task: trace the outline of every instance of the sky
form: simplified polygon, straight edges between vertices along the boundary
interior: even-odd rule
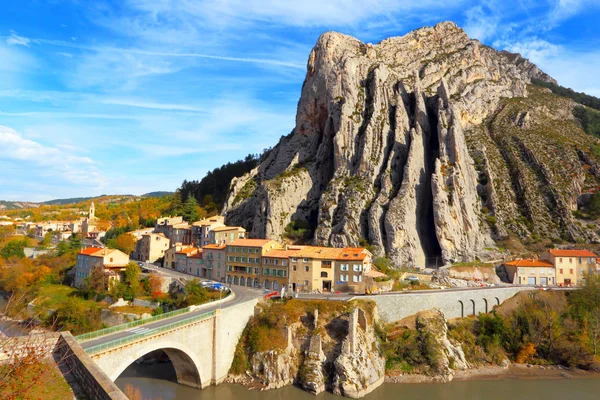
[[[184,179],[201,179],[209,170],[272,146],[295,127],[295,113],[310,51],[321,33],[332,30],[352,35],[367,43],[376,43],[390,36],[400,36],[417,28],[452,19],[471,37],[496,48],[523,54],[564,85],[600,97],[600,0],[490,0],[486,1],[380,0],[113,0],[0,0],[0,199],[28,201],[107,194],[140,194],[160,190],[174,191]]]

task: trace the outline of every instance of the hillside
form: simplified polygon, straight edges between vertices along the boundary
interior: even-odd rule
[[[73,198],[55,199],[43,202],[6,201],[0,200],[0,210],[18,210],[32,208],[37,208],[43,205],[57,206],[68,205],[77,205],[77,204],[91,201],[100,202],[106,202],[128,200],[136,200],[143,198],[153,197],[158,198],[171,195],[173,192],[164,191],[148,192],[140,196],[130,195],[109,195],[103,194],[99,196],[89,197],[79,197]]]
[[[599,140],[585,133],[573,115],[574,101],[532,84],[532,80],[554,86],[558,83],[520,55],[495,50],[469,38],[464,31],[449,21],[372,45],[332,31],[322,35],[309,56],[307,73],[298,107],[295,130],[283,138],[253,171],[233,181],[224,209],[227,224],[245,226],[254,236],[280,238],[289,224],[307,223],[313,232],[313,243],[337,246],[355,246],[368,241],[378,255],[389,255],[397,265],[420,266],[498,257],[498,242],[513,236],[523,241],[540,239],[556,242],[596,242],[596,226],[577,218],[578,202],[586,192],[594,192],[600,181],[599,161],[593,148]]]

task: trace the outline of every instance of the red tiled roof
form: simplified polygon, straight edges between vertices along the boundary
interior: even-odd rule
[[[178,254],[188,254],[193,253],[198,251],[198,249],[190,246],[191,247],[184,247],[180,250],[175,252]]]
[[[101,250],[102,250],[102,248],[94,247],[89,247],[79,252],[78,254],[87,255],[91,255]]]
[[[556,249],[552,249],[548,251],[550,252],[549,253],[555,256],[564,257],[588,257],[597,258],[596,254],[592,253],[591,251],[585,250],[566,250]]]
[[[515,260],[508,262],[504,264],[510,266],[525,267],[554,267],[554,265],[549,262],[543,260],[527,259],[523,259],[519,260]]]
[[[203,254],[201,249],[199,252],[191,256],[189,256],[189,258],[200,259],[204,258],[203,257]]]

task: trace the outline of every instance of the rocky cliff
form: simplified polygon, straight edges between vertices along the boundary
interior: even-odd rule
[[[388,254],[397,264],[420,267],[486,257],[494,253],[495,241],[512,233],[523,238],[534,235],[571,241],[595,240],[595,235],[583,229],[572,217],[580,193],[597,184],[596,161],[588,152],[590,139],[571,116],[572,102],[530,85],[532,78],[555,82],[522,56],[495,50],[469,38],[455,23],[446,22],[372,45],[333,31],[323,34],[310,54],[293,132],[283,138],[256,169],[233,182],[224,210],[227,224],[244,225],[254,237],[280,238],[290,221],[307,221],[314,230],[314,243],[335,246],[356,246],[362,238],[371,243],[378,255]]]

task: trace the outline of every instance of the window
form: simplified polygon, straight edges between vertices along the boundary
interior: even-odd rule
[[[231,262],[235,259],[231,256],[226,257],[229,259],[227,260]]]
[[[563,259],[561,258],[559,258],[559,262],[562,263],[563,261]]]
[[[217,258],[220,259],[221,257],[221,253],[217,253]]]
[[[308,258],[303,258],[303,262],[308,262]]]
[[[111,256],[110,261],[111,262],[113,262],[113,258]]]
[[[340,281],[343,282],[348,282],[348,275],[340,275]]]
[[[328,278],[328,273],[324,271],[322,272],[321,273],[321,278]]]
[[[577,259],[579,260],[579,263],[582,263],[582,258]]]
[[[254,274],[257,275],[259,274],[259,269],[260,268],[256,267],[254,269]]]
[[[239,262],[240,257],[235,256],[237,257],[234,258],[235,262]]]
[[[282,266],[287,266],[287,260],[282,260]]]
[[[568,273],[573,274],[573,269],[568,270],[571,271]]]
[[[308,272],[309,272],[309,266],[307,266],[309,265],[305,266],[305,271]]]
[[[287,277],[287,271],[286,270],[282,270],[282,275],[283,277]]]
[[[569,258],[569,263],[572,263],[572,258]]]
[[[360,264],[354,264],[353,267],[353,271],[356,272],[361,272],[362,270],[362,265]]]
[[[264,264],[269,264],[269,259],[264,259]]]
[[[292,262],[297,262],[297,258],[296,257],[292,257]]]
[[[246,257],[241,257],[241,262],[248,262],[248,258]]]
[[[277,259],[275,259],[274,262],[275,265],[279,265],[279,260]]]
[[[308,284],[308,280],[305,280],[304,283],[305,286],[309,285]]]
[[[231,265],[228,265],[228,271],[231,272],[233,268],[232,267]]]
[[[360,275],[356,276],[358,275],[354,275],[353,278],[353,282],[361,282],[362,280],[362,276]]]
[[[255,251],[256,254],[259,254],[260,249],[258,248],[256,248]]]
[[[348,271],[349,267],[349,265],[347,264],[340,264],[340,271]]]
[[[296,271],[297,270],[297,266],[295,264],[293,267],[293,271]]]
[[[561,271],[558,273],[563,274],[564,273],[562,268],[558,271]]]

